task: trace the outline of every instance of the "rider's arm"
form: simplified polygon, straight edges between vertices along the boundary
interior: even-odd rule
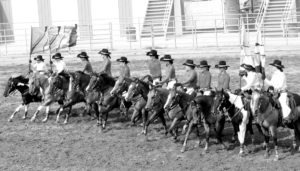
[[[169,81],[172,75],[172,69],[168,69],[168,72],[165,79],[164,79],[160,82],[163,84]]]
[[[207,88],[212,88],[210,87],[211,85],[211,74],[209,73],[208,72],[205,76],[204,87]]]
[[[198,77],[197,76],[195,72],[193,72],[189,74],[190,75],[186,77],[188,77],[186,81],[181,84],[187,84],[191,82],[196,78],[194,77]]]
[[[224,79],[223,86],[221,87],[228,87],[229,89],[230,77],[229,75],[226,75]]]

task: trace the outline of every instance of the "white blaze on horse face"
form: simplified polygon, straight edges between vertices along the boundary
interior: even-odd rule
[[[71,92],[72,90],[73,82],[73,78],[71,76],[69,79],[69,87],[68,91]]]
[[[260,93],[259,93],[255,91],[252,93],[252,94],[250,106],[252,112],[254,115],[258,105],[258,100],[260,96]]]
[[[165,110],[170,104],[169,104],[171,101],[172,97],[172,93],[170,92],[167,98],[167,100],[164,106]]]
[[[131,96],[133,90],[135,86],[132,84],[131,83],[128,89],[128,91],[125,96],[125,100],[127,101]]]

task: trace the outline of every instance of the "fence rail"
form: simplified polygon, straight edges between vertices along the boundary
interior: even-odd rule
[[[229,18],[221,18],[215,17],[215,19],[211,16],[206,18],[202,17],[187,18],[180,20],[174,17],[170,18],[167,35],[166,36],[160,36],[155,32],[158,26],[153,25],[150,34],[146,35],[145,34],[141,35],[143,23],[138,21],[132,24],[132,26],[121,30],[120,23],[112,22],[108,22],[104,24],[97,23],[93,25],[78,25],[78,30],[79,38],[76,46],[66,50],[79,51],[83,50],[90,51],[94,51],[102,48],[106,48],[118,50],[125,50],[123,49],[136,50],[150,48],[194,48],[207,47],[211,46],[216,47],[240,46],[240,16],[244,19],[248,31],[250,45],[254,45],[256,40],[256,20],[257,14],[251,14],[247,15],[234,15]],[[7,29],[0,30],[0,57],[16,55],[28,55],[30,47],[30,27],[25,28]],[[281,33],[264,33],[264,41],[266,45],[300,45],[300,20],[287,25]],[[179,32],[178,34],[175,22],[179,22],[183,22],[180,34]],[[298,13],[295,17],[299,19],[300,15]],[[274,23],[279,25],[282,23]]]

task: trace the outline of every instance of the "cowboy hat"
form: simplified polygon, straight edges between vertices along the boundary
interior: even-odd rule
[[[226,61],[219,61],[219,64],[215,65],[215,68],[224,68],[231,67],[226,64]]]
[[[89,57],[86,52],[82,52],[78,54],[77,57],[80,58],[89,58]]]
[[[243,64],[240,66],[249,71],[255,71],[255,68],[251,65],[245,64]]]
[[[206,60],[202,60],[201,62],[200,60],[200,65],[196,66],[200,68],[208,67],[209,69],[210,65],[209,66]]]
[[[53,55],[52,58],[53,59],[62,59],[63,57],[62,58],[61,53],[57,53]]]
[[[119,62],[122,62],[129,63],[129,62],[126,57],[123,56],[121,57],[115,61]]]
[[[41,56],[43,55],[39,55],[35,57],[34,60],[39,61],[44,61],[43,57]]]
[[[184,65],[194,67],[196,66],[193,61],[194,60],[187,59],[185,63],[182,64]]]
[[[273,63],[269,64],[270,65],[278,68],[282,68],[280,69],[284,68],[284,65],[281,64],[283,63],[279,60],[274,60]]]
[[[109,49],[102,49],[102,50],[98,52],[98,54],[107,55],[107,56],[111,54],[112,53],[107,50]]]
[[[153,56],[158,57],[160,55],[158,55],[156,50],[152,49],[154,50],[151,50],[145,54],[148,56]]]
[[[171,61],[175,60],[171,58],[171,55],[168,54],[164,55],[161,59],[160,57],[160,61]]]

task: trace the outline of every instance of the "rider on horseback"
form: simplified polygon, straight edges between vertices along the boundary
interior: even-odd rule
[[[283,71],[284,66],[283,66],[281,61],[279,60],[274,60],[273,63],[269,64],[274,68],[271,80],[265,79],[265,83],[270,86],[274,87],[275,93],[279,93],[279,97],[278,100],[280,104],[282,109],[282,113],[284,122],[289,122],[289,116],[291,112],[291,110],[288,104],[288,96],[287,89],[286,76],[284,72]]]
[[[80,58],[84,65],[83,72],[86,74],[91,75],[93,72],[92,66],[90,62],[89,61],[89,57],[86,52],[82,52],[76,56],[79,58]]]
[[[34,73],[45,74],[47,70],[47,67],[45,63],[44,64],[44,60],[42,56],[43,55],[39,55],[33,59],[37,62],[33,65],[34,72],[33,70]],[[31,59],[29,62],[31,63]]]
[[[111,57],[110,56],[111,52],[108,51],[108,49],[102,49],[102,50],[98,52],[99,55],[100,53],[103,58],[104,64],[104,66],[103,64],[101,71],[100,69],[100,73],[102,72],[106,73],[110,76],[112,76],[111,69],[111,60],[110,62]]]
[[[69,77],[69,74],[68,76],[66,64],[63,60],[63,56],[62,58],[61,53],[57,53],[51,57],[53,58],[51,59],[54,59],[54,62],[53,63],[55,67],[55,72],[53,73],[61,76],[67,79],[68,81]]]
[[[211,76],[212,78],[210,71],[209,73],[210,64],[209,66],[206,60],[202,60],[204,61],[200,61],[200,65],[198,66],[200,69],[200,71],[198,75],[198,79],[197,79],[198,81],[197,86],[198,86],[201,93],[199,94],[204,95],[210,95],[211,85]]]
[[[196,65],[194,64],[193,60],[188,59],[183,65],[187,66],[186,67],[186,78],[185,76],[186,80],[181,84],[187,89],[186,93],[191,95],[192,94],[193,94],[197,85],[197,72],[195,70]]]
[[[163,55],[165,56],[160,59],[160,61],[168,62],[166,64],[167,69],[166,67],[166,78],[160,82],[158,83],[162,84],[167,83],[167,89],[171,89],[173,88],[175,83],[177,82],[176,78],[175,69],[173,64],[173,60],[175,60],[171,58],[171,55]]]
[[[154,85],[160,82],[161,80],[162,75],[161,72],[161,65],[158,59],[158,55],[156,50],[152,50],[148,52],[147,53],[146,55],[151,57],[151,60],[148,61],[148,67],[150,71],[150,75],[152,76],[153,82]]]
[[[219,61],[219,64],[215,65],[215,68],[218,68],[220,72],[219,71],[218,80],[217,87],[217,91],[225,90],[229,90],[230,88],[229,83],[230,85],[230,77],[228,73],[225,71],[227,70],[229,66],[226,63],[226,61]]]
[[[127,64],[129,63],[129,62],[126,57],[122,56],[121,58],[117,59],[117,62],[121,62],[122,64],[119,71],[119,76],[122,77],[128,77],[129,79],[130,75],[130,69]]]

